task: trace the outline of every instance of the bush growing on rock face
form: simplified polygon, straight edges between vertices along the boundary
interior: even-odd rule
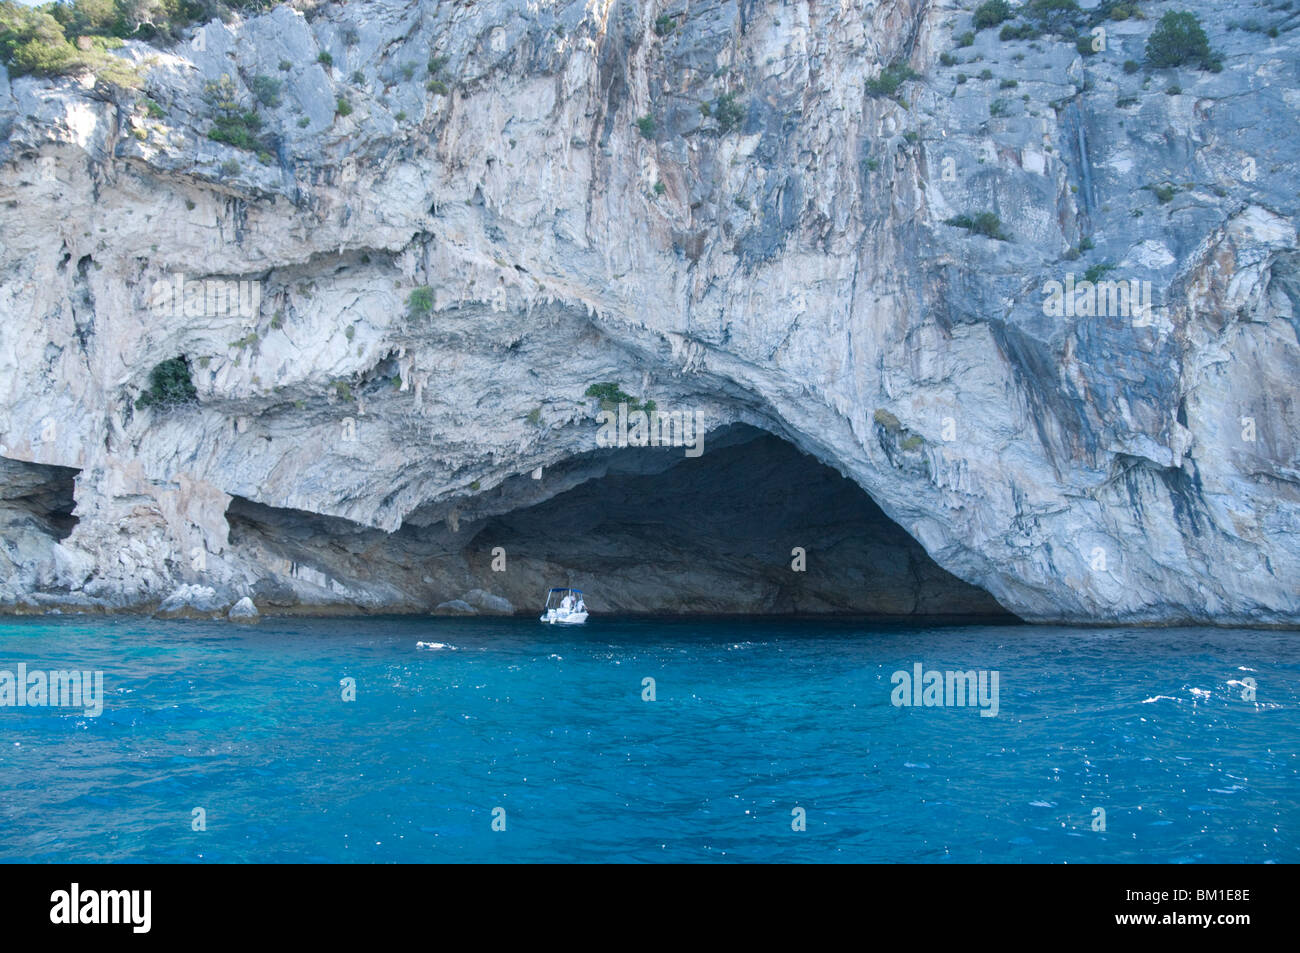
[[[1034,21],[1042,32],[1071,36],[1085,17],[1076,0],[1031,0],[1026,8],[1026,16]]]
[[[150,42],[173,42],[180,39],[183,28],[237,11],[256,13],[271,9],[278,0],[72,0],[68,2],[48,2],[34,8],[9,0],[0,0],[0,56],[10,65],[13,76],[29,71],[43,75],[58,75],[90,69],[111,82],[119,82],[110,72],[131,69],[116,57],[104,57],[103,50],[117,46],[126,38]],[[4,37],[8,36],[11,46],[24,47],[15,63],[9,63]],[[86,37],[91,41],[89,50],[80,50],[67,37]],[[35,64],[41,69],[25,69]]]
[[[428,61],[427,66],[429,78],[426,84],[426,89],[436,95],[448,95],[451,90],[446,80],[445,71],[449,58],[444,55],[432,55]]]
[[[608,381],[590,385],[585,392],[586,397],[598,399],[603,410],[614,410],[618,404],[626,404],[629,411],[641,410],[648,412],[655,410],[655,403],[649,400],[642,403],[622,390],[618,382]]]
[[[269,108],[278,107],[282,102],[281,97],[282,81],[269,76],[259,74],[253,78],[251,86],[254,95],[260,104]]]
[[[1004,25],[999,34],[999,39],[1004,42],[1019,40],[1031,40],[1038,37],[1039,31],[1032,24],[1024,23],[1017,26],[1010,24]]]
[[[883,69],[876,79],[867,80],[866,89],[868,94],[874,97],[885,96],[894,98],[903,83],[917,78],[917,74],[907,64],[891,64]]]
[[[1136,2],[1128,2],[1128,0],[1103,0],[1093,11],[1093,21],[1097,22],[1104,18],[1119,22],[1131,19],[1145,19],[1144,15]]]
[[[122,39],[111,32],[113,25],[112,4],[102,0],[93,9],[84,2],[75,6],[53,3],[34,9],[6,0],[0,3],[0,59],[13,77],[25,75],[54,76],[93,72],[97,78],[121,87],[134,88],[140,86],[140,76],[131,64],[110,54],[108,50],[122,46]],[[65,26],[87,39],[86,48],[81,48],[65,35]]]
[[[1012,18],[1013,14],[1007,0],[988,0],[976,9],[973,19],[973,25],[977,31],[997,26]]]
[[[726,134],[739,127],[746,115],[745,107],[737,101],[735,93],[726,93],[719,97],[713,110],[714,117],[718,123],[720,132]]]
[[[959,215],[945,220],[945,224],[965,229],[975,234],[1002,241],[1008,241],[1009,237],[1002,229],[999,217],[991,212],[982,212],[973,216],[967,215]]]
[[[585,392],[585,396],[598,399],[603,402],[607,402],[615,404],[622,403],[630,403],[635,400],[632,396],[621,390],[621,385],[617,382],[601,382],[589,386]]]
[[[259,136],[263,123],[255,109],[245,109],[241,101],[239,92],[230,76],[223,74],[220,80],[207,82],[204,87],[203,99],[214,111],[213,124],[208,133],[208,139],[252,152],[270,152],[272,147]]]
[[[422,286],[412,290],[407,300],[407,312],[409,317],[416,318],[427,316],[433,309],[434,301],[432,289],[428,286]]]
[[[874,411],[873,418],[874,422],[884,427],[891,432],[898,432],[901,428],[901,424],[898,418],[890,412],[882,408],[879,408]]]
[[[1100,263],[1090,267],[1085,270],[1082,280],[1090,282],[1094,284],[1100,280],[1110,271],[1114,270],[1115,265],[1108,263]]]
[[[648,140],[653,139],[656,131],[656,123],[653,115],[647,115],[637,119],[636,124],[641,136]]]
[[[150,386],[136,401],[136,408],[154,406],[165,409],[197,401],[197,392],[191,380],[191,369],[184,355],[158,363],[150,373]]]
[[[1221,68],[1221,60],[1210,48],[1208,39],[1196,15],[1185,11],[1171,11],[1165,13],[1149,37],[1146,46],[1146,60],[1152,66],[1158,68],[1169,68],[1195,64],[1198,68],[1216,71]]]

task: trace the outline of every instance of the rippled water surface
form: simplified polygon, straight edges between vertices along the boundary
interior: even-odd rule
[[[846,622],[659,622],[598,620],[573,631],[522,620],[365,619],[265,620],[257,626],[68,617],[0,621],[0,670],[102,669],[107,697],[100,717],[62,708],[0,707],[0,861],[1070,861],[1300,861],[1300,633],[1203,629],[917,628]],[[999,714],[981,718],[977,707],[894,707],[891,676],[919,662],[927,669],[997,671]],[[355,679],[356,701],[342,701],[341,680]],[[192,830],[195,807],[206,813],[206,831]],[[505,831],[491,829],[496,808],[504,809]],[[654,679],[655,701],[642,700],[646,678]],[[794,831],[797,807],[806,812],[806,830]]]

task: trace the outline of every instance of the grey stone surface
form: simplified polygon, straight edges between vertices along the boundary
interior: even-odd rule
[[[233,605],[228,612],[228,618],[233,621],[256,621],[261,616],[251,598],[245,596]]]
[[[150,607],[183,585],[299,606],[416,610],[492,581],[469,570],[430,577],[440,594],[318,567],[365,564],[361,551],[318,552],[291,531],[335,519],[356,547],[404,532],[441,551],[479,522],[554,498],[600,470],[589,383],[614,380],[635,397],[706,414],[711,429],[742,422],[779,435],[857,483],[946,570],[1030,620],[1293,623],[1300,619],[1300,369],[1295,16],[1276,10],[1279,37],[1229,27],[1235,11],[1205,2],[1141,4],[1147,19],[1107,23],[1107,50],[1085,58],[1060,36],[1002,43],[993,29],[956,48],[975,3],[899,0],[766,4],[707,2],[674,8],[676,30],[656,37],[652,3],[471,4],[372,0],[207,24],[201,41],[163,50],[127,43],[164,118],[150,118],[141,97],[74,79],[0,79],[0,459],[75,471],[75,527],[45,530],[39,505],[4,533],[0,606]],[[261,108],[272,144],[267,159],[211,141],[203,85],[226,73],[246,92],[260,73],[284,80],[280,105]],[[1152,316],[1044,313],[1044,285],[1106,265],[1109,278],[1151,282]],[[1201,15],[1225,69],[1128,71],[1160,13],[1186,7]],[[148,306],[151,287],[179,276],[259,282],[259,308],[160,315]],[[191,362],[198,403],[169,409],[136,406],[156,362],[181,354]],[[866,94],[866,82],[896,60],[919,72],[894,98]],[[986,211],[998,214],[1009,241],[981,237],[944,221]],[[260,506],[279,514],[278,539],[228,515]],[[732,92],[743,112],[734,130],[720,130],[714,106]],[[445,56],[445,96],[426,89],[430,55]],[[406,314],[411,289],[429,287],[435,306],[427,316]],[[645,139],[635,121],[650,114],[657,130]]]
[[[178,618],[187,617],[204,618],[225,612],[230,605],[230,600],[223,598],[211,587],[186,584],[178,588],[161,601],[155,613],[160,618]]]
[[[479,611],[484,613],[509,615],[514,613],[514,607],[510,601],[503,597],[489,593],[481,589],[473,589],[464,594],[461,600]]]
[[[472,615],[477,614],[477,610],[466,602],[462,600],[456,599],[438,604],[434,609],[434,614],[445,615]]]

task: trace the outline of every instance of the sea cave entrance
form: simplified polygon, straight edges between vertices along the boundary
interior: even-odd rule
[[[263,579],[254,597],[278,606],[343,601],[379,611],[428,611],[444,603],[469,603],[482,612],[500,608],[499,596],[521,613],[533,613],[548,586],[567,585],[583,589],[593,613],[806,615],[839,614],[910,620],[1007,622],[1015,619],[986,592],[947,573],[856,484],[776,435],[738,424],[707,435],[704,454],[691,458],[680,448],[629,448],[597,451],[548,470],[541,482],[523,474],[483,493],[454,517],[437,508],[414,512],[397,532],[386,533],[337,519],[268,507],[236,497],[227,514],[235,549],[257,547],[258,564],[279,566],[276,576]]]
[[[487,555],[500,546],[514,563],[508,575],[530,579],[520,597],[534,596],[547,585],[572,585],[590,592],[588,603],[595,612],[717,614],[853,614],[897,618],[924,617],[1007,621],[1013,618],[988,593],[942,570],[907,532],[891,520],[861,487],[779,437],[757,428],[739,425],[707,435],[704,454],[691,459],[679,448],[624,448],[606,474],[540,503],[490,518],[475,535],[473,551]],[[491,570],[483,558],[473,564]]]

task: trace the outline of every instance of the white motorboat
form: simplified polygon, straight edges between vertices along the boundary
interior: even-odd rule
[[[564,624],[569,625],[584,624],[587,620],[588,614],[581,590],[563,587],[558,587],[548,590],[546,604],[539,621],[549,624]]]

